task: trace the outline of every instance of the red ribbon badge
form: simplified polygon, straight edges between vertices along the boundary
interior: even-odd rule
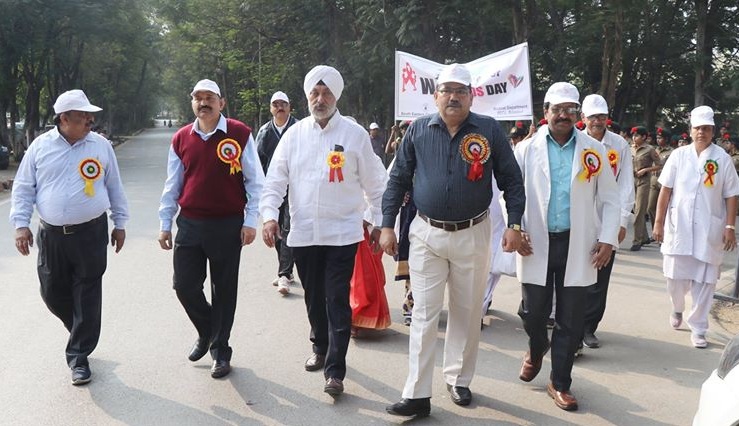
[[[592,149],[586,149],[583,153],[581,159],[581,163],[583,167],[582,171],[578,176],[581,181],[586,181],[590,182],[591,177],[598,175],[601,170],[602,165],[600,157],[596,151]]]
[[[231,138],[227,138],[218,143],[217,150],[217,154],[219,159],[230,166],[230,174],[232,175],[241,170],[240,161],[242,150],[238,142]]]
[[[343,182],[343,177],[342,168],[345,162],[345,158],[342,152],[336,151],[331,151],[328,156],[327,161],[330,169],[329,178],[329,182],[334,182],[338,177],[338,182]]]
[[[613,171],[615,177],[617,174],[617,168],[619,156],[618,152],[614,149],[612,149],[608,151],[608,157],[609,163]]]
[[[491,152],[488,140],[483,136],[479,134],[469,134],[464,137],[460,146],[460,153],[463,159],[471,165],[467,175],[467,180],[474,182],[482,179],[484,172],[483,164],[490,158]]]
[[[704,168],[705,173],[706,171],[707,176],[704,181],[705,187],[710,187],[714,186],[714,181],[713,176],[718,172],[719,168],[718,163],[714,160],[710,159],[705,162]]]

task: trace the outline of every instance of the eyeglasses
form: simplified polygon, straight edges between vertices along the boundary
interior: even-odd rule
[[[590,120],[594,120],[603,121],[607,119],[608,118],[607,114],[596,114],[586,117]]]
[[[551,113],[555,115],[559,115],[563,113],[570,115],[572,115],[576,114],[580,111],[579,107],[566,107],[566,108],[555,106],[551,106],[549,110],[550,110]]]
[[[437,91],[440,95],[445,96],[450,96],[454,94],[458,96],[464,96],[469,94],[469,89],[466,87],[462,87],[464,88],[460,88],[454,89],[446,88],[438,89]]]

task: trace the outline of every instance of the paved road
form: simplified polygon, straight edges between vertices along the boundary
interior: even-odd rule
[[[407,370],[407,328],[398,324],[402,285],[391,281],[386,287],[395,324],[372,339],[351,341],[345,394],[335,401],[323,392],[322,373],[305,373],[302,365],[310,350],[302,293],[297,287],[289,297],[281,298],[270,284],[276,269],[276,256],[259,241],[243,250],[238,311],[231,343],[234,348],[233,373],[222,381],[209,377],[209,360],[190,363],[185,356],[196,335],[171,289],[171,253],[161,250],[155,240],[158,231],[157,206],[165,175],[166,153],[172,130],[159,128],[144,132],[116,149],[133,214],[123,252],[109,255],[109,268],[104,280],[103,335],[92,357],[93,383],[73,388],[63,354],[66,337],[62,324],[47,311],[40,298],[35,270],[36,252],[25,258],[14,251],[11,226],[0,219],[0,343],[4,357],[0,367],[0,425],[240,425],[397,424],[403,420],[386,414],[383,407],[399,398]],[[432,415],[418,424],[585,425],[689,425],[696,410],[700,386],[716,365],[729,334],[714,326],[709,334],[710,348],[700,351],[689,346],[689,332],[670,330],[667,321],[669,305],[660,271],[657,247],[648,247],[638,253],[620,252],[615,265],[608,310],[599,335],[604,347],[589,351],[575,363],[573,390],[580,402],[580,412],[568,413],[556,408],[545,390],[550,364],[547,356],[542,374],[529,384],[516,379],[527,340],[516,311],[520,298],[519,284],[509,277],[500,282],[482,337],[472,405],[466,409],[452,404],[445,389],[440,366],[444,316],[439,335]],[[8,217],[9,202],[0,200],[0,217]],[[386,258],[386,272],[391,276],[393,264]]]

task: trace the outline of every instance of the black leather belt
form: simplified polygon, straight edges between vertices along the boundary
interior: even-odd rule
[[[549,240],[555,240],[560,239],[569,238],[570,233],[570,229],[565,231],[559,232],[549,232]]]
[[[430,225],[434,227],[442,229],[451,232],[462,230],[478,224],[488,217],[488,210],[486,210],[482,213],[474,218],[458,222],[442,221],[435,220],[428,217],[419,211],[418,216]]]
[[[106,215],[104,212],[102,215],[85,223],[58,226],[49,224],[41,219],[40,222],[41,227],[47,230],[64,234],[65,235],[70,235],[95,225],[98,221],[106,219]]]

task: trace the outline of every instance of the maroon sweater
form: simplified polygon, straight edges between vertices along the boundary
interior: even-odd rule
[[[220,159],[217,150],[218,145],[223,139],[230,138],[237,141],[243,152],[252,130],[239,121],[227,119],[227,134],[217,130],[206,142],[196,133],[192,131],[192,124],[183,127],[174,136],[172,142],[173,150],[181,160],[184,167],[184,179],[182,191],[178,200],[181,210],[181,214],[188,218],[197,219],[215,218],[242,215],[247,200],[244,184],[244,177],[241,171],[230,174],[231,166]]]

